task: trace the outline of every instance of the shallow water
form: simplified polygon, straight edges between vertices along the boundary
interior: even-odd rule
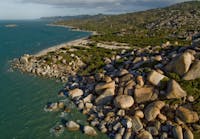
[[[80,132],[69,132],[65,130],[64,134],[58,137],[53,136],[49,131],[55,124],[61,122],[60,113],[58,112],[53,113],[45,112],[43,109],[45,104],[50,101],[54,101],[58,100],[57,93],[62,87],[64,85],[53,80],[42,78],[27,74],[23,74],[16,71],[12,72],[8,71],[9,67],[9,61],[24,54],[24,53],[33,54],[43,49],[57,44],[87,36],[90,34],[86,32],[77,32],[71,31],[65,28],[58,27],[54,27],[46,26],[46,22],[36,21],[0,21],[0,139],[49,139],[53,138],[64,139],[76,139],[89,138],[89,137]],[[76,120],[81,120],[84,124],[86,117],[80,113],[74,108],[73,112],[66,116],[67,120],[71,119]],[[3,25],[7,24],[17,24],[18,26],[14,28],[8,28]],[[95,138],[106,138],[106,136],[99,133],[99,136]]]

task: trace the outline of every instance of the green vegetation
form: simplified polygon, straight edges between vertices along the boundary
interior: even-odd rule
[[[59,51],[53,52],[48,53],[46,56],[40,57],[44,60],[45,60],[48,65],[55,64],[53,63],[58,64],[62,64],[62,61],[65,60],[66,64],[70,64],[69,63],[76,60],[75,56],[76,57],[80,58],[86,66],[79,69],[78,74],[83,75],[87,75],[92,74],[97,72],[101,72],[103,66],[105,66],[105,58],[110,58],[120,52],[120,50],[113,50],[101,48],[97,48],[96,46],[93,46],[89,48],[82,47],[76,46],[74,46],[70,48],[61,48]],[[59,60],[56,60],[56,63],[54,62],[54,58],[56,57],[58,56],[63,57]],[[73,51],[70,51],[70,49],[73,49]],[[55,58],[57,59],[59,58]]]
[[[169,40],[173,45],[177,41],[179,45],[189,45],[191,42],[192,36],[196,31],[200,31],[200,2],[196,1],[192,1],[174,5],[166,8],[159,9],[155,9],[146,11],[116,15],[98,15],[89,17],[82,19],[77,19],[65,21],[60,21],[55,24],[72,26],[84,30],[89,30],[98,32],[99,35],[92,36],[91,39],[97,41],[114,41],[124,43],[128,43],[132,46],[143,47],[150,45],[156,46]]]

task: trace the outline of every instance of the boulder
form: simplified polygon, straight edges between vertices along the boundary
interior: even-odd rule
[[[199,73],[200,69],[200,61],[198,60],[199,61],[195,61],[192,65],[189,71],[183,76],[183,80],[194,80],[200,78],[200,71]]]
[[[192,111],[187,108],[186,108],[182,106],[180,106],[176,111],[177,118],[178,116],[180,119],[186,123],[194,123],[200,120],[199,119],[197,112]]]
[[[194,135],[193,134],[189,128],[186,128],[184,132],[183,133],[183,138],[186,139],[194,139]]]
[[[156,86],[160,85],[161,80],[165,78],[167,76],[165,76],[154,70],[152,71],[148,74],[147,79],[150,83]]]
[[[124,95],[120,95],[116,97],[114,101],[115,106],[119,108],[126,109],[130,107],[134,104],[134,101],[132,96]]]
[[[174,72],[180,75],[181,76],[183,76],[189,69],[192,62],[193,59],[194,61],[194,56],[190,53],[188,52],[186,52],[178,56],[171,60],[172,61],[165,66],[165,70],[170,72]]]
[[[26,55],[22,56],[19,60],[21,64],[26,64],[30,61],[28,60],[30,56],[29,55]]]
[[[79,97],[83,95],[83,91],[81,89],[75,88],[77,89],[70,90],[68,93],[68,94],[72,99],[76,97]]]
[[[143,130],[145,131],[140,132],[137,136],[136,139],[153,139],[152,135],[147,131]]]
[[[133,131],[137,133],[138,132],[143,129],[143,125],[140,119],[138,118],[140,117],[134,116],[132,119],[132,127]]]
[[[95,86],[95,91],[97,92],[101,91],[105,89],[110,89],[108,88],[113,89],[115,89],[115,81],[110,81],[112,82],[104,83],[100,83]]]
[[[172,130],[173,136],[174,138],[179,139],[183,139],[183,136],[182,127],[178,125],[174,126]]]
[[[68,121],[66,124],[66,128],[71,131],[76,131],[80,129],[80,125],[73,121]]]
[[[156,99],[157,99],[158,95],[154,90],[154,88],[150,86],[145,86],[141,88],[136,88],[134,92],[134,98],[137,103],[142,103],[148,101],[152,101]]]
[[[144,86],[144,80],[142,76],[137,76],[136,81],[137,79],[137,84],[140,86]]]
[[[156,127],[152,126],[148,127],[147,126],[147,131],[151,133],[153,136],[157,136],[159,133],[158,129]]]
[[[125,87],[121,87],[121,91],[120,89],[118,92],[120,95],[120,90],[121,92],[122,90],[123,94],[128,95],[133,95],[135,83],[134,80],[129,80],[131,81],[127,82]]]
[[[144,111],[145,118],[147,121],[151,121],[155,120],[156,117],[160,114],[160,110],[165,106],[165,103],[162,101],[156,101],[154,102],[153,102],[148,105],[147,106]]]
[[[104,105],[111,102],[112,101],[115,94],[115,93],[114,89],[106,89],[101,95],[97,97],[95,101],[96,105]]]
[[[135,111],[135,116],[139,118],[144,118],[144,114],[143,111],[139,110]]]
[[[96,136],[97,134],[97,133],[93,127],[89,126],[84,126],[83,130],[86,135],[92,136]]]
[[[175,80],[171,80],[168,82],[167,91],[166,98],[169,99],[176,99],[184,97],[188,96],[187,95],[187,94]]]

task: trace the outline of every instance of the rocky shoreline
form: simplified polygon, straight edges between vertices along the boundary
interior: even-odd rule
[[[104,65],[99,72],[88,74],[87,76],[77,75],[79,69],[88,67],[81,56],[76,55],[80,48],[84,48],[82,52],[93,49],[90,42],[82,43],[79,47],[69,46],[57,49],[50,56],[46,53],[38,57],[27,55],[14,60],[13,68],[19,69],[25,72],[36,74],[40,76],[60,78],[62,81],[67,82],[64,89],[57,96],[65,98],[70,98],[71,100],[83,114],[87,115],[90,126],[83,126],[76,122],[66,120],[60,125],[52,128],[52,132],[57,133],[64,132],[65,127],[71,131],[82,130],[86,135],[96,136],[97,133],[93,127],[106,134],[111,138],[120,139],[129,139],[133,138],[142,139],[165,139],[170,138],[187,139],[191,139],[195,138],[194,134],[199,133],[200,129],[199,112],[196,106],[199,101],[199,94],[191,94],[191,92],[184,90],[184,86],[180,83],[185,81],[189,82],[200,78],[200,41],[196,40],[190,47],[172,46],[169,42],[160,46],[151,46],[144,48],[134,48],[126,50],[121,50],[109,57],[104,57]],[[51,111],[59,111],[66,114],[70,111],[67,107],[68,103],[59,100],[59,102],[51,103],[46,106],[44,110]],[[64,61],[62,53],[66,53],[71,57],[73,61]],[[72,69],[63,68],[63,64]],[[47,58],[51,59],[50,63]],[[94,48],[98,50],[99,48]]]

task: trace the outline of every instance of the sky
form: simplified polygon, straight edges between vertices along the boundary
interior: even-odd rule
[[[158,8],[168,6],[173,4],[186,1],[190,1],[188,0],[0,0],[0,19],[36,19],[42,17],[55,16],[76,15],[88,14],[92,15],[101,13],[108,14],[116,14],[130,12],[145,10],[154,8]]]

